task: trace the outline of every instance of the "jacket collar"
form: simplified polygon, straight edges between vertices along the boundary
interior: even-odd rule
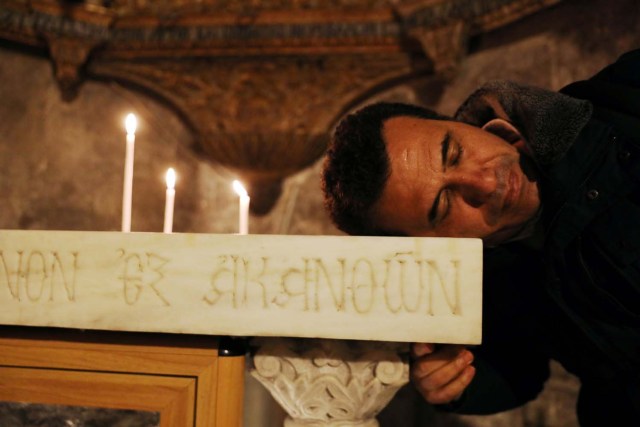
[[[472,125],[480,127],[495,118],[501,118],[510,122],[521,132],[536,162],[540,166],[552,164],[564,156],[592,115],[593,107],[589,101],[581,100],[559,93],[535,87],[523,85],[508,81],[494,81],[486,84],[474,92],[459,108],[455,115],[455,119]]]

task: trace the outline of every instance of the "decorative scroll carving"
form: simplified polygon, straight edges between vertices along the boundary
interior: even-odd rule
[[[373,427],[378,426],[375,416],[386,406],[400,387],[408,382],[408,344],[361,341],[342,341],[311,339],[270,339],[254,339],[252,344],[258,348],[253,357],[252,375],[266,387],[289,415],[285,423],[286,427],[313,427],[328,426]]]

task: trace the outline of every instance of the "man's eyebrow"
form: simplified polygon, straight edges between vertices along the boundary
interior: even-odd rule
[[[428,220],[431,226],[434,227],[437,225],[438,210],[441,198],[442,188],[436,195],[431,208],[428,214]],[[447,160],[451,138],[451,132],[447,131],[445,134],[441,143],[441,148],[442,170],[444,171],[446,168]]]
[[[447,131],[443,138],[442,142],[441,143],[441,150],[442,162],[443,170],[447,169],[446,168],[449,149],[451,138],[451,132]]]
[[[441,197],[441,192],[443,191],[439,191],[435,198],[431,208],[428,214],[428,220],[431,226],[434,227],[437,225],[436,218],[437,220],[438,209]]]

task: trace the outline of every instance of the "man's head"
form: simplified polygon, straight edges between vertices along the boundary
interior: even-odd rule
[[[428,110],[402,104],[374,104],[346,117],[338,126],[325,162],[323,181],[326,205],[336,225],[349,234],[469,237],[480,237],[489,243],[500,243],[515,236],[536,213],[540,205],[537,186],[526,166],[525,145],[520,133],[505,120],[495,119],[480,128],[453,121]]]
[[[447,118],[429,110],[416,106],[397,103],[377,103],[364,108],[343,118],[336,128],[325,159],[323,174],[323,189],[325,197],[325,206],[329,212],[334,223],[346,233],[354,235],[401,235],[401,231],[383,229],[373,221],[371,215],[374,204],[380,198],[390,173],[390,165],[383,133],[384,122],[393,117],[415,117],[446,120]]]

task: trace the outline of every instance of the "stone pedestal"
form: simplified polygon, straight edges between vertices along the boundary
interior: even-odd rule
[[[252,341],[253,353],[251,374],[266,387],[288,414],[284,427],[375,427],[379,425],[375,417],[385,407],[395,394],[409,380],[409,344],[368,341],[358,341],[315,339],[273,338],[260,338]]]

